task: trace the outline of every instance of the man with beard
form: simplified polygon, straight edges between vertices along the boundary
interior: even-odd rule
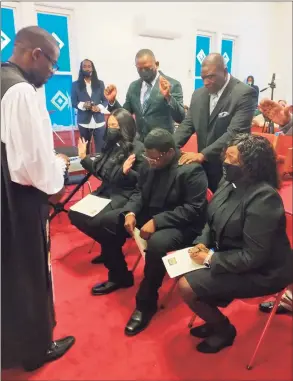
[[[58,68],[59,48],[54,38],[44,30],[34,25],[21,30],[16,34],[13,54],[9,61],[1,64],[1,87],[2,91],[1,108],[1,201],[2,247],[1,259],[2,281],[1,295],[2,299],[2,368],[22,366],[29,371],[38,368],[46,362],[55,360],[63,355],[73,344],[75,340],[73,337],[67,337],[53,342],[52,334],[55,322],[54,317],[53,298],[48,243],[48,224],[49,208],[48,201],[49,195],[56,195],[63,189],[65,168],[68,164],[68,158],[63,155],[55,155],[53,148],[53,139],[49,116],[44,105],[39,104],[36,88],[43,86]]]
[[[130,84],[123,107],[135,116],[139,138],[142,141],[153,128],[160,127],[172,133],[174,132],[174,122],[181,123],[185,116],[183,101],[183,96],[181,84],[176,80],[167,76],[158,71],[158,64],[152,51],[148,49],[142,49],[136,54],[135,63],[140,78]],[[105,90],[105,95],[109,102],[108,110],[113,111],[114,109],[122,107],[116,99],[117,93],[116,85],[109,85]]]

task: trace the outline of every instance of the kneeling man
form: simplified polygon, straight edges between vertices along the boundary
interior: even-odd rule
[[[140,234],[142,238],[148,241],[145,259],[144,278],[141,283],[136,298],[136,307],[125,329],[125,333],[130,336],[137,334],[146,328],[157,309],[158,291],[162,283],[165,273],[165,269],[162,258],[166,253],[183,248],[191,244],[195,237],[200,234],[205,223],[207,180],[205,173],[201,165],[196,163],[189,165],[177,166],[180,152],[175,150],[175,144],[172,136],[168,131],[161,129],[153,129],[144,140],[146,164],[139,177],[137,189],[128,202],[119,212],[107,213],[102,224],[103,228],[99,230],[100,241],[105,249],[105,258],[104,263],[109,271],[108,281],[93,287],[92,291],[93,295],[104,295],[121,288],[133,286],[133,275],[128,269],[122,250],[126,238],[132,235],[135,227],[140,228]]]

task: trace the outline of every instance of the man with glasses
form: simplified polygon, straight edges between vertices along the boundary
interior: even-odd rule
[[[2,286],[2,368],[8,368],[21,366],[28,371],[38,368],[46,362],[55,360],[62,356],[74,343],[74,338],[70,336],[53,342],[53,328],[55,324],[49,248],[49,233],[48,224],[49,210],[48,199],[51,194],[57,199],[63,188],[65,171],[69,162],[67,156],[54,154],[52,128],[45,105],[40,103],[36,88],[43,86],[58,68],[56,63],[59,56],[59,48],[54,38],[46,31],[36,26],[21,29],[16,35],[13,54],[9,61],[1,64],[1,202],[2,250],[1,254]]]
[[[162,283],[165,273],[165,269],[162,258],[166,253],[191,245],[196,236],[200,235],[205,222],[207,179],[204,171],[200,165],[196,163],[188,166],[178,166],[179,153],[176,149],[172,135],[164,129],[153,129],[144,140],[146,163],[140,174],[136,191],[122,209],[107,214],[101,224],[102,228],[99,232],[100,236],[99,240],[105,249],[104,258],[104,264],[109,269],[108,281],[96,285],[92,290],[93,295],[104,295],[119,289],[129,287],[133,284],[133,276],[127,267],[122,250],[126,238],[133,235],[135,227],[140,228],[140,236],[147,241],[147,247],[145,261],[144,278],[140,285],[136,298],[136,307],[125,329],[125,335],[133,336],[145,329],[157,310],[158,290]],[[132,276],[132,283],[129,281]]]
[[[183,96],[181,84],[176,80],[165,75],[158,70],[158,64],[152,51],[148,49],[142,49],[136,54],[135,61],[136,68],[140,79],[131,83],[126,95],[126,100],[123,107],[135,116],[138,133],[141,142],[153,128],[160,126],[173,134],[174,129],[174,122],[181,123],[185,116],[183,102]],[[109,85],[105,90],[105,96],[109,102],[108,109],[110,111],[122,107],[116,99],[117,93],[116,85]]]
[[[201,73],[204,87],[196,90],[193,94],[189,110],[185,119],[178,127],[174,136],[177,147],[182,148],[194,133],[197,133],[198,152],[185,152],[180,159],[180,164],[189,164],[195,162],[202,164],[207,174],[209,187],[215,193],[222,175],[222,169],[221,152],[229,140],[238,133],[250,133],[251,124],[255,109],[254,102],[254,90],[229,74],[223,57],[217,53],[212,53],[205,58],[202,64]]]

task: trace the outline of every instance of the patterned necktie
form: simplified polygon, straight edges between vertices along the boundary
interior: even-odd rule
[[[218,94],[213,94],[211,95],[210,106],[210,115],[211,115],[213,111],[216,106],[218,99]]]
[[[147,91],[144,93],[142,106],[142,110],[144,113],[146,106],[147,102],[150,96],[151,90],[152,90],[152,86],[153,85],[145,83],[147,84]]]

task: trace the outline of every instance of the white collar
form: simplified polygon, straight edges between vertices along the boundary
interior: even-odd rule
[[[214,97],[220,98],[220,97],[224,91],[228,84],[230,80],[231,76],[229,73],[228,73],[226,81],[222,88],[216,93],[215,94],[211,94],[211,95],[214,99]]]

